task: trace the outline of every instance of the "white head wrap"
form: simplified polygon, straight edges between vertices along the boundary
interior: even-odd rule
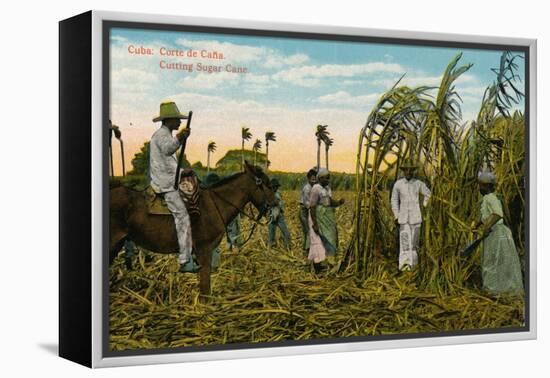
[[[487,171],[479,173],[478,177],[478,181],[479,183],[490,184],[495,184],[496,182],[496,178],[495,174],[489,171]]]
[[[317,174],[317,178],[318,178],[329,175],[329,171],[325,168],[320,168]]]

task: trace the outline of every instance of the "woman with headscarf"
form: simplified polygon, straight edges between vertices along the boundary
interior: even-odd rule
[[[503,223],[503,210],[501,201],[494,192],[496,184],[496,176],[490,172],[483,172],[478,177],[479,189],[482,196],[480,212],[480,221],[474,226],[474,232],[478,233],[483,240],[483,248],[481,260],[482,282],[483,290],[493,295],[502,294],[523,294],[523,288],[521,268],[518,255],[510,229]]]
[[[322,270],[321,262],[325,260],[327,256],[335,256],[338,246],[338,235],[335,214],[335,208],[343,204],[344,200],[343,198],[338,201],[332,199],[332,192],[329,186],[330,180],[330,175],[327,169],[321,168],[317,175],[317,183],[313,185],[310,193],[309,202],[309,223],[310,229],[309,236],[309,250],[308,259],[312,261],[314,265],[315,272],[318,273]]]

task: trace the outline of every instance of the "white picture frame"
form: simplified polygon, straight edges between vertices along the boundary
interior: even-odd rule
[[[96,11],[92,11],[81,16],[81,28],[89,29],[91,39],[81,41],[90,52],[90,136],[90,190],[90,230],[77,230],[75,225],[66,224],[63,230],[76,233],[81,231],[83,239],[90,241],[81,258],[87,260],[91,279],[88,286],[81,282],[90,292],[83,295],[90,303],[90,318],[74,323],[70,321],[77,315],[60,296],[60,311],[66,315],[60,317],[60,355],[94,368],[152,364],[230,359],[384,349],[535,339],[537,335],[537,306],[536,267],[537,237],[536,233],[537,205],[536,200],[537,174],[536,165],[537,111],[536,107],[537,89],[537,42],[531,39],[416,32],[314,25],[281,24],[235,20]],[[409,44],[435,43],[444,46],[463,44],[518,46],[524,48],[528,56],[525,112],[528,116],[528,215],[528,267],[524,268],[528,274],[526,304],[526,319],[527,329],[516,332],[493,332],[453,335],[438,335],[408,338],[396,337],[366,341],[318,343],[309,345],[296,345],[259,347],[252,344],[248,347],[236,349],[226,348],[219,350],[179,351],[145,353],[112,356],[105,349],[106,323],[105,262],[105,213],[108,208],[106,204],[105,143],[105,57],[106,26],[111,22],[161,26],[169,30],[172,25],[183,25],[194,27],[250,30],[251,35],[258,31],[324,35],[329,35],[336,39],[347,36],[365,37],[399,41]],[[75,293],[62,291],[84,277],[65,276],[60,281],[61,291],[69,297]],[[82,339],[83,351],[74,355],[68,350],[75,345],[68,333]],[[66,260],[65,268],[59,270],[62,276],[68,270],[86,269],[86,262],[75,269],[72,260]],[[68,99],[60,102],[60,111],[71,104]],[[61,187],[69,186],[69,181],[63,181],[63,169],[61,169]],[[60,54],[70,55],[70,50],[61,49]],[[66,252],[60,251],[62,267]],[[61,135],[65,129],[61,116]],[[59,207],[69,206],[62,201]],[[76,97],[70,101],[84,101]]]

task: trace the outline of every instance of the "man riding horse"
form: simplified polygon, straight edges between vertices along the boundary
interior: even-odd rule
[[[161,126],[153,135],[150,142],[150,157],[149,162],[150,184],[155,193],[163,197],[169,210],[174,218],[179,248],[178,260],[180,264],[180,273],[196,273],[201,267],[193,261],[192,253],[193,248],[190,216],[175,184],[178,161],[175,153],[181,145],[190,135],[190,128],[184,128],[173,137],[172,132],[179,129],[182,119],[189,118],[180,112],[175,102],[162,102],[160,106],[159,116],[153,119],[153,122],[162,122]]]
[[[254,166],[245,161],[244,170],[224,178],[214,185],[202,189],[196,203],[190,200],[189,205],[196,205],[199,211],[190,217],[184,202],[175,188],[177,164],[174,154],[180,145],[184,146],[190,130],[185,129],[172,136],[172,131],[179,129],[181,120],[186,118],[173,102],[161,104],[159,116],[153,121],[162,121],[162,126],[154,134],[150,143],[150,163],[149,170],[152,189],[164,198],[172,215],[159,215],[150,212],[150,197],[144,192],[120,185],[110,188],[110,237],[109,259],[111,263],[124,246],[132,243],[150,252],[165,254],[178,253],[181,272],[198,272],[201,298],[205,299],[211,292],[210,281],[210,271],[212,252],[221,241],[226,233],[226,227],[240,214],[249,216],[256,225],[259,220],[275,203],[275,197],[269,178],[260,167]],[[243,211],[250,202],[259,212],[258,217],[251,217]],[[198,263],[192,259],[196,256]],[[177,188],[182,189],[180,182]],[[193,233],[191,240],[191,228]]]

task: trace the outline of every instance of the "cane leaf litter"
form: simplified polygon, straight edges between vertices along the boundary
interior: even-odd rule
[[[258,231],[239,252],[230,251],[222,241],[221,265],[212,276],[212,296],[206,304],[200,302],[196,275],[183,275],[177,272],[179,266],[175,256],[153,255],[149,262],[142,250],[138,254],[133,272],[126,269],[123,258],[117,258],[110,271],[111,281],[110,304],[110,350],[166,348],[234,343],[246,343],[392,334],[409,334],[442,331],[514,327],[523,325],[523,300],[511,297],[490,298],[475,288],[457,287],[453,295],[418,289],[417,275],[406,273],[396,276],[395,259],[376,256],[381,268],[372,276],[365,280],[351,272],[338,273],[338,259],[322,274],[316,276],[302,253],[297,209],[298,195],[294,192],[283,192],[283,199],[288,203],[286,218],[292,235],[292,249],[284,249],[281,242],[268,252],[266,244],[267,230]],[[351,236],[352,192],[335,193],[349,200],[339,211],[339,233],[341,246],[349,242]],[[243,219],[243,227],[246,231],[252,225]]]
[[[525,154],[525,116],[515,107],[522,95],[516,88],[517,55],[504,53],[493,85],[485,91],[476,120],[467,125],[460,124],[459,96],[453,84],[471,66],[459,64],[460,55],[454,58],[444,72],[439,88],[395,86],[382,96],[370,114],[359,138],[354,191],[335,191],[334,198],[345,198],[345,204],[337,209],[337,225],[339,233],[339,253],[326,264],[326,272],[315,274],[302,249],[297,190],[282,190],[286,221],[292,237],[291,247],[285,250],[282,241],[268,250],[266,228],[259,228],[240,250],[230,250],[222,240],[220,266],[212,275],[212,293],[206,302],[200,300],[196,275],[179,274],[176,256],[152,254],[139,249],[132,270],[127,270],[122,257],[116,258],[109,271],[109,348],[114,351],[211,345],[339,338],[368,337],[391,334],[402,335],[448,331],[500,329],[525,325],[525,298],[516,296],[490,296],[481,291],[480,250],[466,260],[458,252],[473,238],[469,224],[478,217],[477,173],[482,167],[493,170],[498,177],[497,192],[501,195],[507,224],[511,227],[520,257],[524,264]],[[399,162],[412,158],[422,163],[421,175],[432,190],[430,205],[424,214],[419,270],[397,273],[397,242],[389,204],[389,191],[399,169]],[[248,219],[242,219],[243,235],[253,227]]]

